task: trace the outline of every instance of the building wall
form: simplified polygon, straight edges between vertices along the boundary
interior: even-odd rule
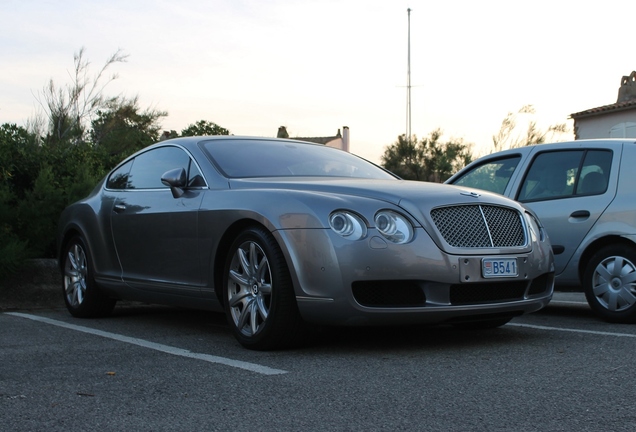
[[[326,146],[337,148],[345,151],[349,152],[349,128],[346,126],[344,126],[342,132],[342,136],[326,143]],[[338,134],[340,136],[340,129]]]
[[[636,138],[636,110],[628,110],[602,115],[598,115],[576,119],[575,124],[575,133],[576,139],[584,139],[607,138],[611,136],[618,138],[628,137],[632,138]],[[617,136],[623,132],[621,131],[625,131],[625,136]],[[619,127],[624,124],[625,127]]]
[[[342,138],[339,138],[335,139],[326,143],[325,145],[329,147],[331,147],[339,149],[344,149],[343,142]]]

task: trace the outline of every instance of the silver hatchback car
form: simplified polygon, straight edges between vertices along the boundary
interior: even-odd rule
[[[556,286],[581,286],[592,309],[604,319],[613,322],[632,323],[636,321],[636,139],[606,139],[602,140],[585,140],[530,146],[498,152],[478,159],[451,177],[446,183],[496,192],[521,202],[536,213],[550,236],[555,257]]]

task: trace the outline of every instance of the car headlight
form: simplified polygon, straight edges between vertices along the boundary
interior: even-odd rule
[[[543,228],[540,223],[532,213],[525,212],[525,216],[528,226],[534,241],[541,241],[541,242],[545,241],[545,233]]]
[[[390,210],[382,210],[376,213],[374,220],[377,230],[384,238],[393,243],[398,244],[408,243],[413,238],[413,228],[409,220],[400,214]]]
[[[355,214],[344,210],[340,210],[332,213],[329,218],[329,223],[332,230],[344,238],[352,240],[358,240],[363,238],[366,236],[367,230],[366,224],[362,219],[362,218]]]

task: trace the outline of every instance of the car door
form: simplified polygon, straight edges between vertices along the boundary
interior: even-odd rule
[[[127,164],[112,174],[107,186],[114,190],[116,195],[111,216],[112,235],[121,266],[124,281],[136,288],[155,291],[197,294],[202,282],[202,274],[198,248],[198,214],[205,187],[186,188],[185,193],[175,199],[169,187],[162,183],[161,178],[165,172],[183,167],[190,179],[198,179],[200,187],[202,180],[200,172],[188,154],[181,148],[174,146],[165,146],[152,149],[137,156]]]
[[[555,256],[555,270],[557,275],[563,272],[575,252],[587,234],[611,202],[615,194],[615,188],[610,181],[612,165],[618,163],[620,156],[608,148],[563,148],[558,150],[544,151],[537,151],[528,164],[524,173],[513,186],[513,198],[523,203],[537,214],[548,232]]]

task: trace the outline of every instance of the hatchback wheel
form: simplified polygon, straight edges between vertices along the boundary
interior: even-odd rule
[[[236,338],[244,347],[257,350],[264,350],[288,347],[298,341],[303,326],[298,310],[289,271],[280,248],[270,233],[262,228],[255,227],[243,231],[236,239],[230,248],[224,271],[223,287],[224,305],[228,321]]]
[[[101,293],[94,279],[91,259],[84,240],[78,236],[71,239],[67,245],[63,257],[64,261],[63,266],[63,291],[65,303],[67,308],[72,315],[76,317],[95,317],[107,315],[111,312],[115,305],[116,300],[108,297]]]
[[[606,321],[620,323],[631,323],[636,322],[636,251],[632,248],[623,245],[602,247],[590,260],[584,274],[583,282],[586,298],[591,308]]]

